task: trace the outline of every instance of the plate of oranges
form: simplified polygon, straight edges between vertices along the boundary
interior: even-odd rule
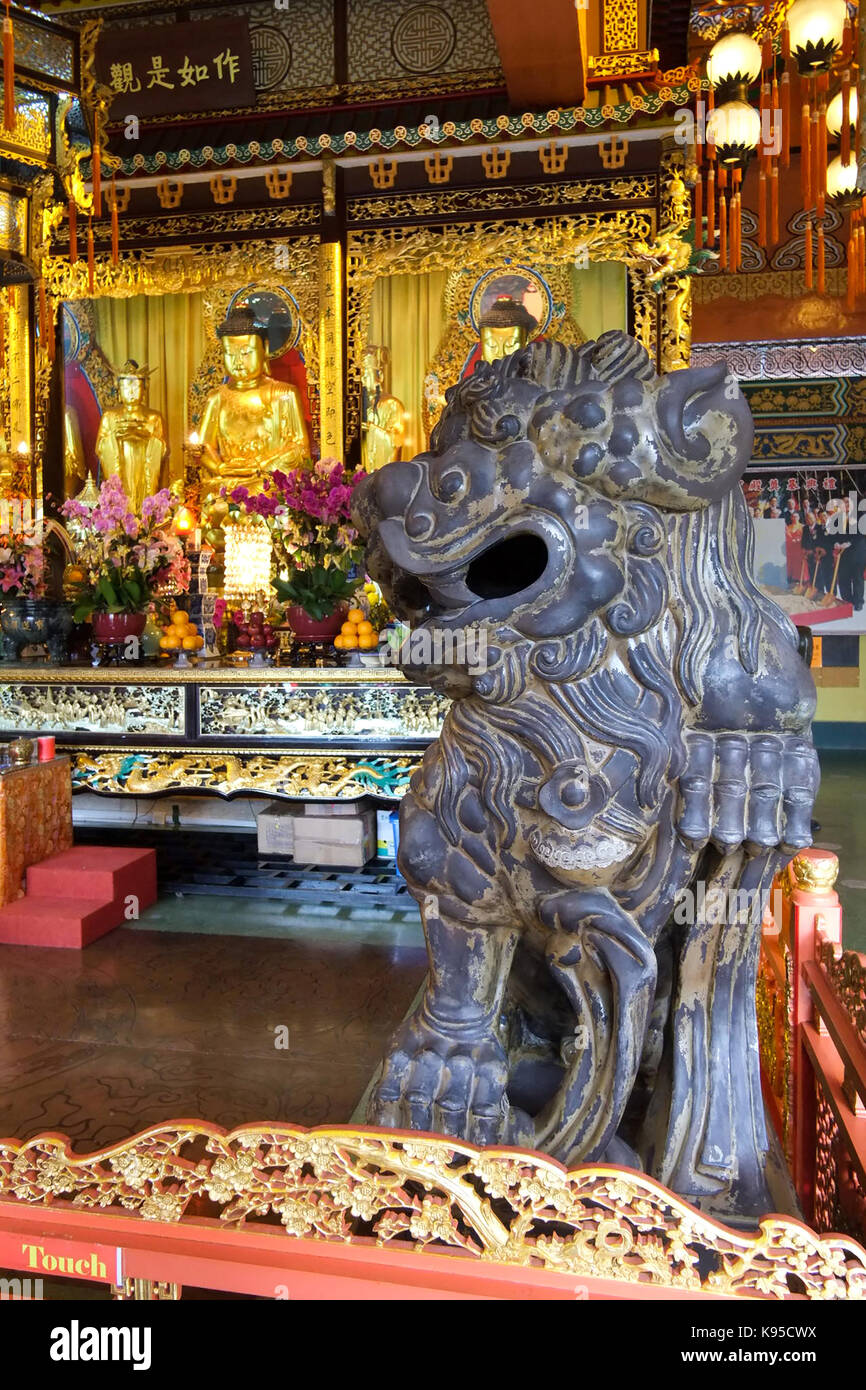
[[[204,646],[204,639],[194,623],[190,622],[189,615],[185,610],[177,609],[173,612],[170,624],[164,626],[159,642],[163,654],[174,654],[182,652],[189,654],[199,652]]]
[[[340,651],[374,651],[379,645],[379,634],[360,607],[350,609],[338,635],[334,639],[334,647]]]

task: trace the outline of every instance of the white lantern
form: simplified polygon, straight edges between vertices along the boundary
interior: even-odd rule
[[[842,93],[838,92],[829,103],[826,114],[827,130],[835,137],[841,136],[843,117],[842,104]],[[858,116],[858,99],[856,89],[852,87],[849,94],[848,113],[848,122],[851,127],[856,127]]]
[[[710,113],[707,123],[707,143],[715,145],[718,160],[726,164],[737,164],[758,147],[761,134],[761,124],[759,112],[746,102],[737,100],[725,103]]]
[[[226,598],[243,604],[264,598],[269,593],[271,580],[272,544],[270,531],[263,518],[253,515],[234,520],[226,520],[223,525],[225,540],[224,593]]]
[[[730,83],[753,82],[761,72],[762,58],[760,46],[752,37],[744,33],[729,33],[718,40],[710,51],[707,61],[707,75],[714,88]]]
[[[857,188],[858,170],[857,161],[852,155],[848,163],[844,165],[839,155],[828,164],[826,178],[828,198],[845,198],[856,194]]]
[[[787,14],[791,53],[796,57],[799,70],[803,74],[829,69],[833,55],[842,45],[847,12],[846,0],[796,0]]]

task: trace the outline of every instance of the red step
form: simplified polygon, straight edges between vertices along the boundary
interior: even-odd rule
[[[0,943],[5,944],[81,949],[157,901],[155,850],[80,846],[59,853],[27,868],[27,895],[0,910]],[[135,913],[129,914],[130,898],[135,898]]]
[[[21,899],[0,909],[0,944],[81,949],[121,924],[124,919],[124,902],[85,902],[78,905],[69,897],[40,896]]]
[[[157,899],[156,854],[153,849],[133,849],[120,847],[78,846],[53,855],[27,869],[27,896],[81,902],[119,903],[122,907],[129,896],[138,897],[138,911],[152,905]]]

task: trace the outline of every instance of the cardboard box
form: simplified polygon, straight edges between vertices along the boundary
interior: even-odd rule
[[[294,827],[296,822],[302,818],[300,808],[282,803],[272,803],[258,815],[257,824],[258,854],[263,855],[291,856],[294,851]]]
[[[303,806],[303,815],[315,818],[327,817],[356,818],[371,808],[369,798],[361,798],[353,801],[304,801]]]
[[[351,817],[335,816],[314,817],[306,815],[297,818],[294,825],[294,862],[327,866],[362,867],[376,855],[376,824],[374,811],[366,811],[359,815]]]

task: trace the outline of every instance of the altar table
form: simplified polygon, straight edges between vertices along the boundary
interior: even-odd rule
[[[52,733],[60,750],[71,758],[73,790],[112,796],[146,796],[201,792],[224,797],[259,795],[286,800],[379,798],[390,802],[403,796],[428,744],[437,737],[449,705],[447,697],[428,688],[411,684],[395,668],[241,668],[208,662],[183,670],[160,663],[99,668],[22,663],[0,669],[0,739]]]

